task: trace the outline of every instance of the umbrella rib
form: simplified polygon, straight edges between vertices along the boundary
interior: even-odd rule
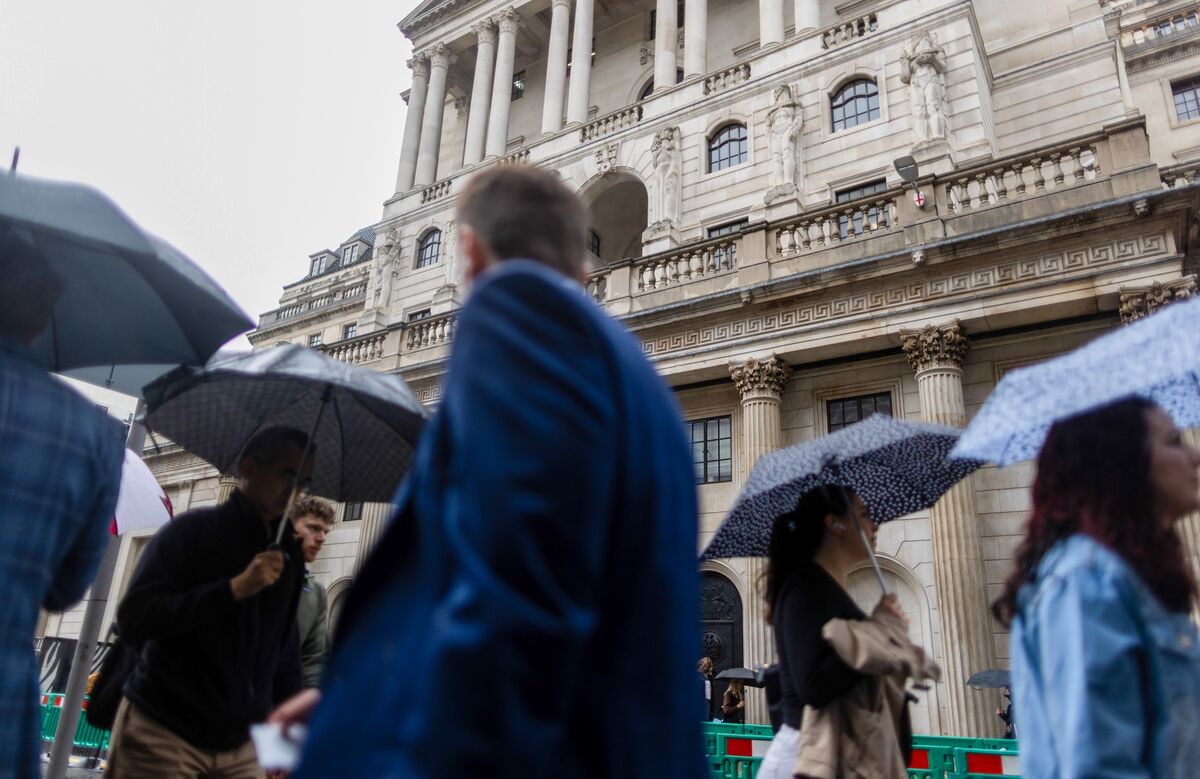
[[[345,503],[345,486],[347,482],[345,451],[347,452],[345,436],[345,427],[343,423],[338,396],[337,392],[331,392],[331,402],[335,416],[340,445],[339,456],[340,461],[339,466],[340,476],[338,488],[339,498]]]

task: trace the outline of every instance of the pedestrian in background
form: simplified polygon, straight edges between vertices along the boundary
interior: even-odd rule
[[[315,578],[309,568],[316,559],[334,523],[334,510],[328,503],[312,496],[306,496],[297,502],[293,510],[293,527],[300,542],[305,564],[304,577],[297,614],[303,686],[309,688],[318,686],[328,650],[328,596],[326,588]]]
[[[1098,776],[1181,778],[1196,776],[1200,760],[1200,637],[1188,616],[1197,594],[1174,523],[1200,508],[1200,451],[1186,444],[1168,415],[1147,400],[1131,398],[1059,422],[1052,427],[1038,458],[1032,512],[1014,569],[993,609],[1001,623],[1011,626],[1013,700],[1021,727],[1021,769],[1026,779],[1073,779]]]
[[[722,708],[723,722],[733,724],[745,724],[745,705],[744,682],[740,679],[732,679],[723,695]]]
[[[38,671],[32,644],[40,610],[65,611],[81,598],[97,573],[117,501],[123,458],[123,434],[120,424],[41,367],[30,348],[45,328],[62,290],[62,281],[49,271],[29,245],[12,230],[0,228],[0,377],[0,547],[0,582],[5,596],[0,600],[0,664],[0,776],[24,778],[40,777],[39,756]]]
[[[706,715],[706,719],[710,721],[714,719],[715,713],[713,694],[714,665],[711,658],[705,655],[698,662],[697,671],[700,681]]]

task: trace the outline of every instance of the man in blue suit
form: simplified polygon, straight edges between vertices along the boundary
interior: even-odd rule
[[[587,215],[583,204],[550,173],[527,167],[502,167],[476,175],[461,194],[458,210],[460,255],[466,258],[473,291],[459,318],[440,409],[423,437],[391,523],[362,570],[342,614],[322,701],[313,712],[298,777],[681,777],[706,777],[692,666],[698,647],[695,478],[677,404],[634,340],[583,291]],[[284,706],[272,718],[283,723],[303,719],[314,703],[315,693]]]

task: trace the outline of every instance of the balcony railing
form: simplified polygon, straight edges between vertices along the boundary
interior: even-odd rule
[[[265,314],[260,318],[259,329],[265,327],[348,301],[365,297],[367,282],[363,282],[339,291],[330,292],[309,300],[297,302]]]
[[[709,95],[726,89],[749,80],[751,73],[750,63],[744,62],[706,76],[704,80],[704,94]]]
[[[423,189],[421,193],[421,203],[424,204],[437,200],[450,193],[451,185],[451,180],[444,180],[436,183]]]
[[[1186,32],[1200,30],[1200,6],[1178,11],[1168,16],[1158,18],[1121,31],[1121,43],[1124,48],[1133,48],[1155,43]]]
[[[592,273],[584,284],[590,296],[599,303],[603,303],[607,299],[608,285],[608,277],[609,273],[606,269]]]
[[[803,214],[780,223],[775,232],[775,248],[778,255],[785,257],[812,252],[898,229],[897,201],[900,196],[899,190],[855,201],[839,204],[808,214]]]
[[[1161,171],[1161,179],[1165,189],[1179,188],[1193,184],[1200,180],[1200,164],[1190,164],[1192,165],[1175,166]]]
[[[383,356],[384,344],[386,333],[378,332],[343,341],[320,346],[319,350],[340,361],[351,364],[361,364],[374,361]]]
[[[636,293],[644,293],[683,283],[730,272],[736,269],[737,246],[739,238],[735,236],[726,236],[634,261],[633,278]]]
[[[458,312],[447,314],[429,318],[410,323],[406,326],[408,333],[406,340],[406,350],[412,351],[440,345],[451,342],[457,325]]]
[[[832,49],[868,35],[878,30],[878,19],[876,14],[872,13],[836,25],[825,30],[822,34],[821,40],[823,49]]]
[[[1048,149],[1035,154],[998,160],[985,166],[961,172],[945,184],[945,201],[950,212],[956,214],[977,210],[1038,194],[1049,189],[1053,191],[1076,185],[1095,178],[1099,172],[1096,144],[1089,143]]]
[[[643,108],[641,104],[635,104],[604,116],[580,126],[580,141],[585,143],[608,135],[636,124],[641,121],[643,114]]]

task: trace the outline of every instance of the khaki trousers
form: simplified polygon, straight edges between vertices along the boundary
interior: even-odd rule
[[[109,779],[261,779],[266,775],[258,765],[253,742],[249,741],[234,750],[215,752],[198,749],[165,727],[154,721],[135,705],[123,698],[117,713],[104,778]]]

